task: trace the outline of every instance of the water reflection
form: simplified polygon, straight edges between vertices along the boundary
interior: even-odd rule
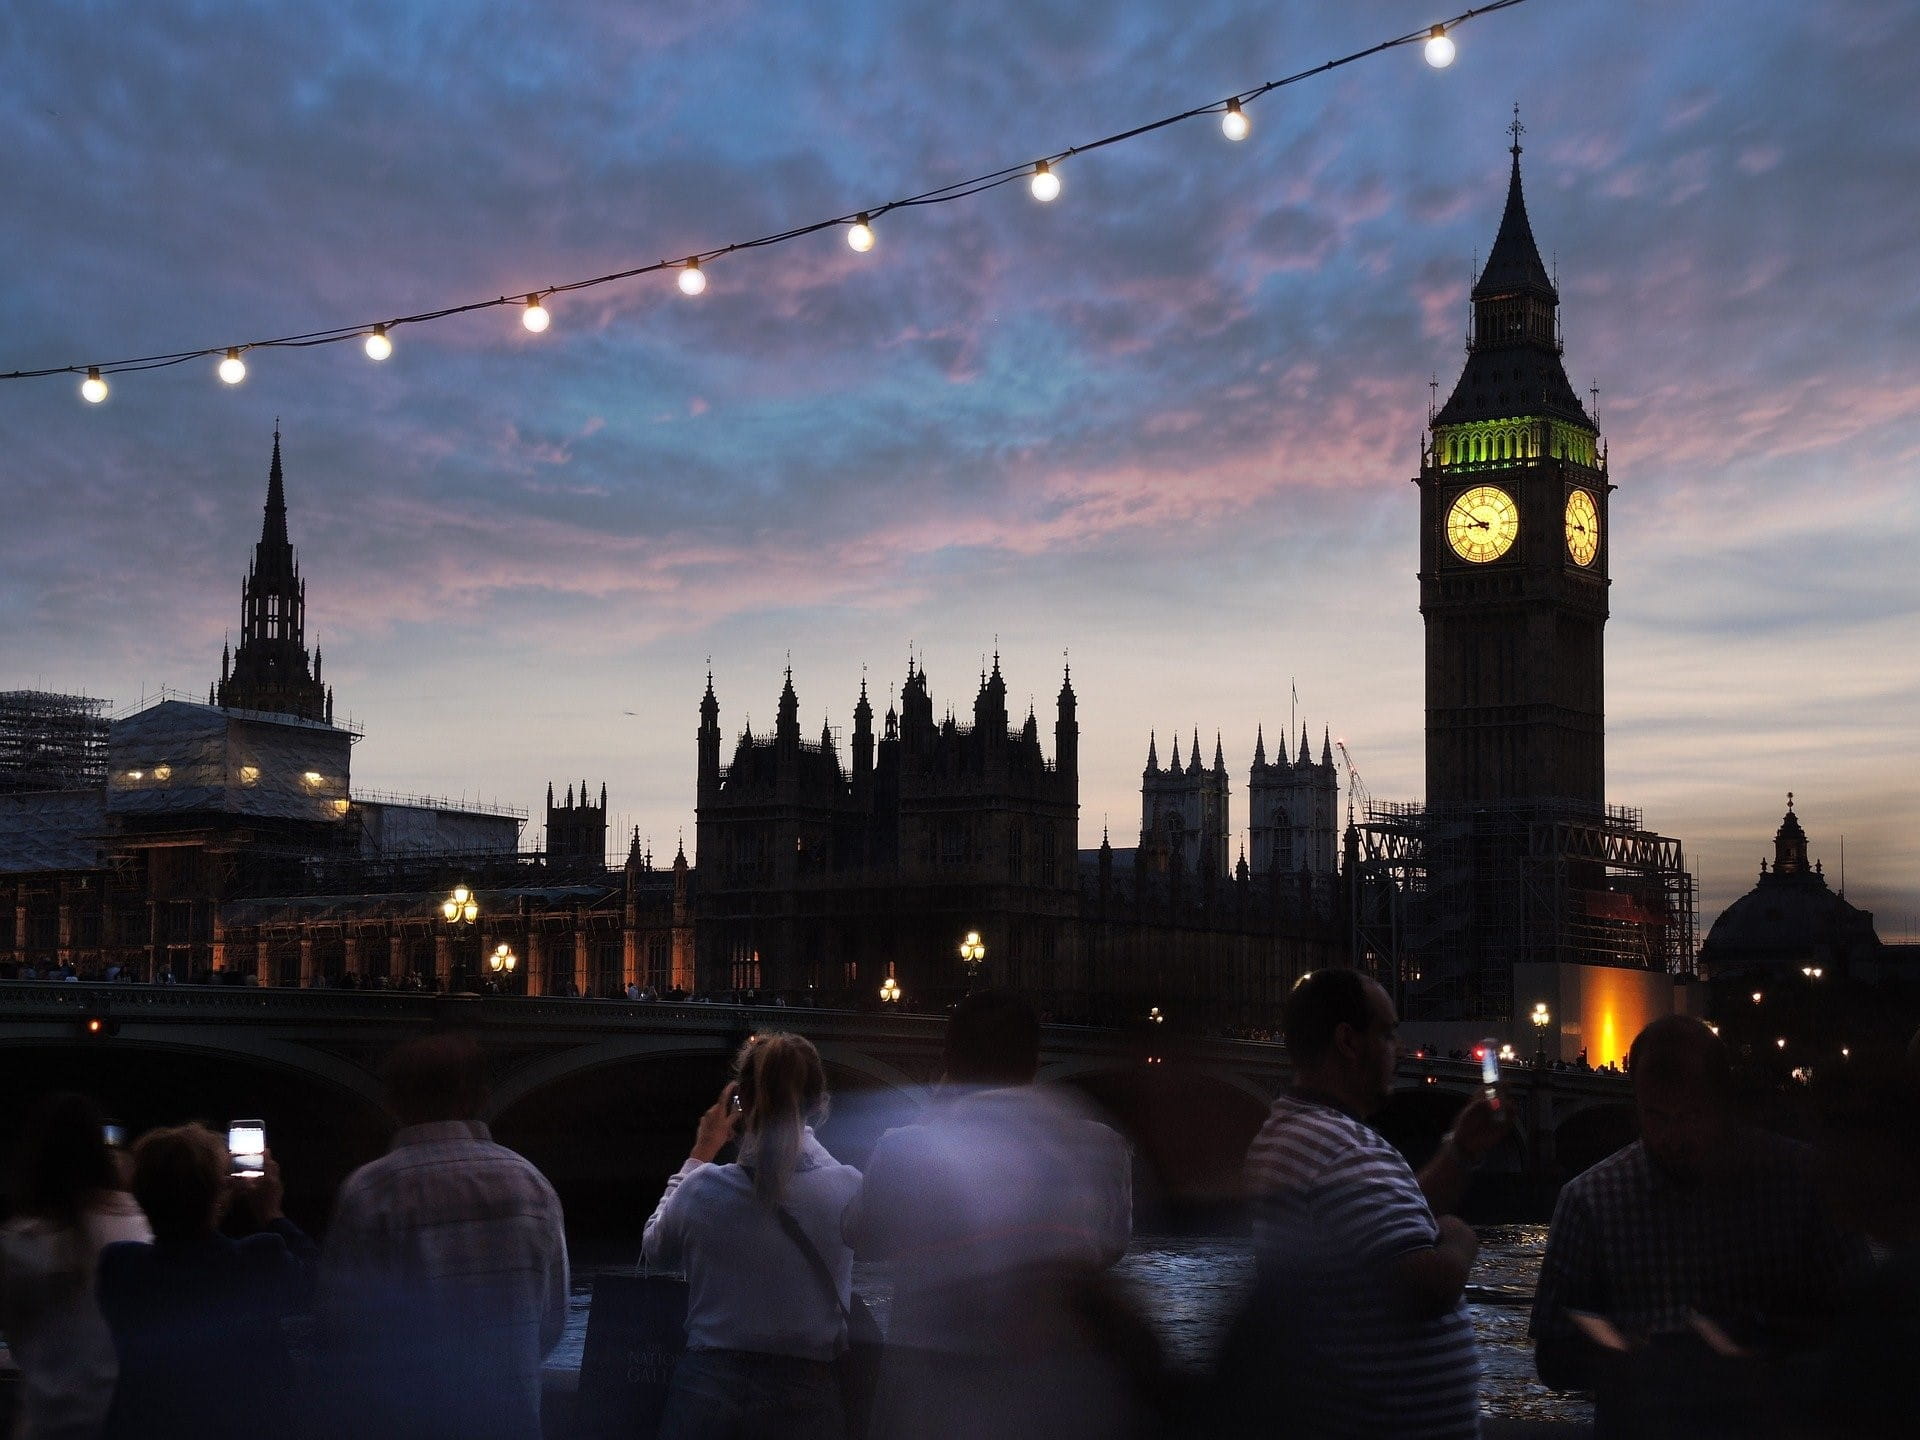
[[[1487,1414],[1526,1419],[1591,1420],[1591,1405],[1545,1389],[1535,1378],[1532,1351],[1526,1332],[1532,1292],[1547,1239],[1546,1225],[1482,1228],[1482,1250],[1468,1298],[1485,1370],[1481,1402]],[[1135,1294],[1175,1364],[1194,1369],[1205,1364],[1253,1276],[1251,1244],[1243,1237],[1139,1236],[1114,1271]],[[566,1369],[579,1366],[594,1274],[604,1270],[626,1271],[626,1265],[576,1269],[568,1330],[548,1364]],[[884,1328],[892,1295],[882,1266],[856,1264],[855,1281]]]

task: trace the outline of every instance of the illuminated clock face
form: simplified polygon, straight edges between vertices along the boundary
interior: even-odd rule
[[[1519,517],[1516,503],[1505,491],[1493,486],[1478,486],[1463,492],[1454,500],[1447,514],[1445,526],[1448,543],[1457,555],[1470,562],[1485,563],[1498,559],[1512,547],[1519,528]]]
[[[1580,566],[1590,566],[1597,553],[1600,530],[1596,504],[1591,494],[1587,490],[1575,488],[1568,496],[1565,513],[1565,534],[1569,556]]]

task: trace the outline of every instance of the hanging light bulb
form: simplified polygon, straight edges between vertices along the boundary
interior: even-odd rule
[[[707,283],[706,277],[700,266],[697,258],[688,258],[678,278],[678,286],[682,293],[688,296],[698,296],[705,290]]]
[[[522,320],[525,328],[532,333],[543,333],[550,326],[551,318],[538,295],[530,293],[526,298]]]
[[[1437,24],[1432,27],[1430,35],[1424,46],[1424,57],[1430,66],[1437,69],[1444,69],[1452,63],[1456,54],[1455,42],[1447,35],[1444,25]]]
[[[366,354],[371,360],[382,361],[390,357],[393,347],[384,325],[376,325],[363,344]]]
[[[1037,162],[1030,184],[1030,189],[1034,198],[1042,202],[1050,202],[1059,196],[1061,186],[1058,176],[1053,173],[1046,161]]]
[[[1246,139],[1250,132],[1250,122],[1241,107],[1239,100],[1235,98],[1229,100],[1221,122],[1222,132],[1228,140],[1237,142]]]
[[[859,215],[847,234],[847,243],[855,252],[866,253],[873,249],[876,237],[870,223],[869,216],[864,212]]]
[[[247,367],[242,359],[238,348],[228,348],[217,367],[217,374],[222,381],[230,385],[237,385],[245,379],[247,372]]]
[[[90,404],[101,404],[109,395],[109,386],[97,367],[90,366],[80,388],[81,395]]]

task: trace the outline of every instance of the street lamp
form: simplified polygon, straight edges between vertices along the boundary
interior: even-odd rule
[[[466,885],[460,885],[455,887],[441,907],[441,913],[451,929],[457,934],[461,927],[471,927],[477,920],[480,910],[476,896]],[[450,959],[448,981],[449,988],[453,989],[452,963]]]
[[[1546,1048],[1547,1030],[1551,1023],[1550,1013],[1545,1002],[1537,1002],[1532,1011],[1530,1018],[1536,1032],[1536,1064],[1543,1069],[1546,1063]]]
[[[902,998],[903,992],[895,976],[893,963],[889,962],[887,975],[880,986],[879,997],[884,1005],[898,1005]]]
[[[517,964],[517,957],[506,942],[502,942],[496,946],[488,961],[490,969],[497,975],[511,976]]]
[[[1810,980],[1818,980],[1823,977],[1824,971],[1822,967],[1812,966],[1801,967],[1801,974]]]
[[[969,930],[959,946],[959,954],[966,972],[969,992],[975,987],[984,961],[986,949],[979,931]]]
[[[1156,1005],[1151,1007],[1148,1016],[1150,1022],[1156,1024],[1163,1024],[1165,1018],[1160,1008]]]

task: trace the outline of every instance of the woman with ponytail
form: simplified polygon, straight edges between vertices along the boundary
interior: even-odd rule
[[[685,1269],[689,1284],[686,1352],[676,1366],[660,1440],[730,1440],[779,1435],[784,1440],[841,1440],[847,1433],[833,1361],[844,1349],[853,1257],[842,1237],[843,1217],[860,1192],[860,1172],[836,1161],[815,1138],[811,1123],[824,1118],[827,1102],[824,1070],[814,1045],[796,1034],[770,1034],[749,1039],[736,1060],[734,1077],[700,1121],[694,1146],[645,1226],[642,1254],[650,1267]],[[714,1163],[726,1143],[739,1139],[737,1164]]]

